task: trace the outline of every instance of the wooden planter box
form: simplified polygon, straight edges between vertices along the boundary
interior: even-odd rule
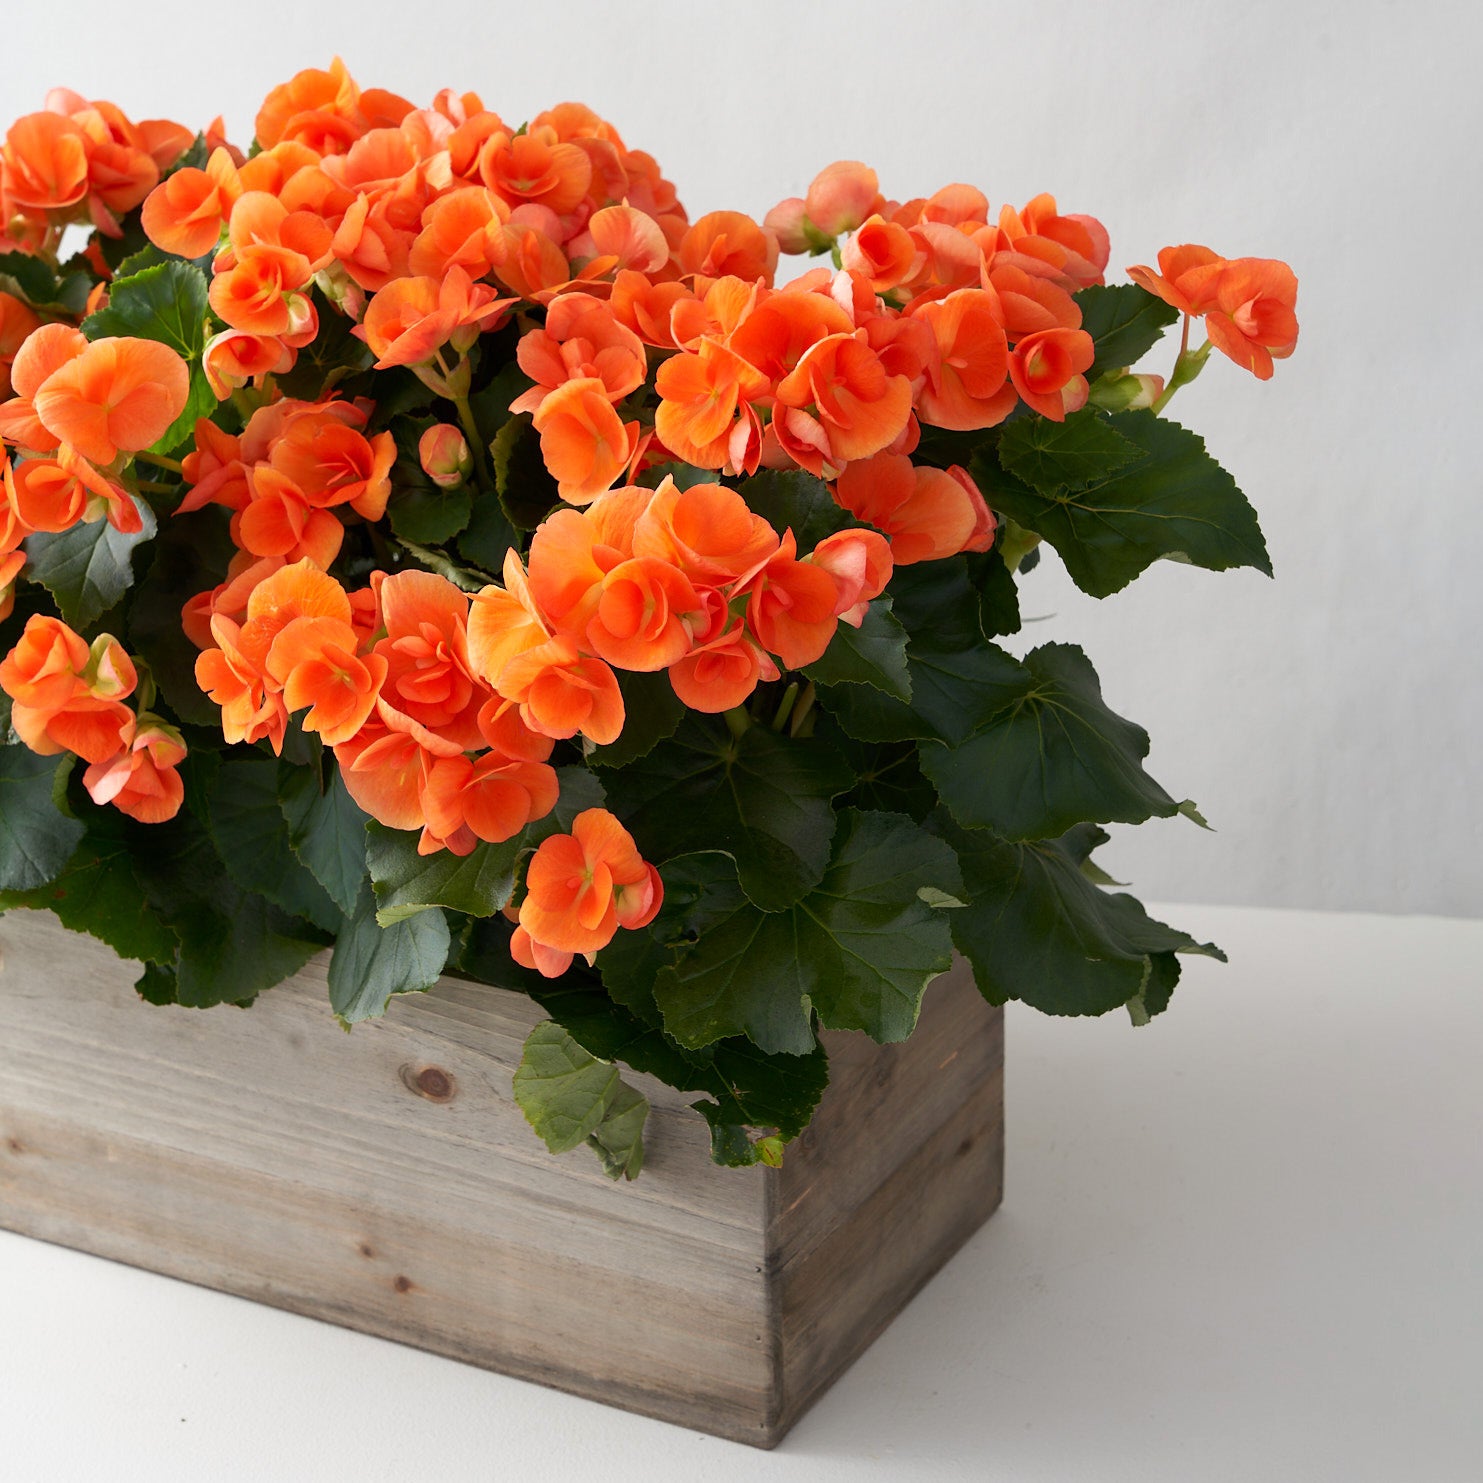
[[[645,1077],[630,1078],[652,1100],[643,1173],[634,1184],[612,1184],[585,1150],[555,1159],[531,1133],[511,1095],[511,1076],[539,1009],[518,994],[445,978],[432,993],[395,1000],[386,1018],[342,1034],[328,1011],[323,959],[246,1011],[150,1008],[131,989],[137,970],[45,914],[17,910],[0,919],[0,1226],[385,1337],[756,1446],[771,1447],[998,1205],[1002,1186],[1002,1013],[982,1002],[962,966],[929,988],[919,1030],[907,1045],[881,1048],[859,1035],[828,1036],[834,1080],[812,1128],[789,1149],[783,1169],[722,1170],[709,1162],[707,1129],[685,1096]]]

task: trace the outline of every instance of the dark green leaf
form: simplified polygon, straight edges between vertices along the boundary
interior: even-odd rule
[[[1161,338],[1166,328],[1179,318],[1179,311],[1135,284],[1124,285],[1087,287],[1074,296],[1082,314],[1082,327],[1094,340],[1095,358],[1087,377],[1093,380],[1107,370],[1132,366]]]
[[[553,1153],[565,1153],[586,1142],[603,1123],[625,1085],[616,1067],[589,1054],[568,1032],[552,1020],[536,1026],[526,1040],[522,1060],[513,1077],[515,1098],[529,1123]]]
[[[1177,424],[1142,409],[1112,416],[1110,425],[1141,449],[1145,457],[1079,491],[1046,498],[984,458],[975,462],[974,473],[992,506],[1054,545],[1073,580],[1087,593],[1102,598],[1124,587],[1159,557],[1176,556],[1213,571],[1248,565],[1270,575],[1271,565],[1255,514],[1229,474],[1208,455],[1202,439]]]
[[[980,990],[995,1004],[1016,998],[1044,1012],[1061,1015],[1097,1015],[1135,999],[1155,973],[1152,957],[1173,952],[1198,953],[1225,959],[1218,949],[1150,918],[1134,896],[1102,892],[1079,869],[1089,835],[1077,831],[1065,841],[1045,840],[1014,844],[983,831],[966,831],[944,826],[972,889],[966,908],[947,913],[957,947],[971,961]],[[1159,968],[1157,984],[1167,982],[1165,968]]]
[[[85,628],[118,601],[133,582],[132,557],[137,548],[156,534],[156,521],[151,509],[144,501],[134,500],[143,524],[139,532],[125,536],[105,520],[81,523],[64,532],[32,534],[24,541],[28,559],[27,575],[47,588],[58,604],[62,617],[75,628]]]
[[[1059,423],[1041,417],[1020,419],[1006,427],[998,443],[998,460],[1007,471],[1042,494],[1052,496],[1067,490],[1078,490],[1095,481],[1101,481],[1143,455],[1139,447],[1114,429],[1106,418],[1091,408],[1084,408]]]
[[[1145,1025],[1154,1017],[1167,1009],[1181,974],[1180,962],[1174,952],[1150,953],[1150,972],[1140,992],[1127,1002],[1129,1015],[1135,1025]]]
[[[387,927],[432,907],[442,907],[486,917],[502,909],[510,900],[516,883],[517,865],[523,846],[521,835],[500,844],[481,843],[465,858],[446,850],[424,856],[418,854],[419,832],[394,830],[373,822],[366,829],[366,861],[375,890],[378,922]]]
[[[209,821],[214,844],[230,875],[244,890],[260,894],[294,916],[303,917],[329,933],[339,931],[343,912],[291,849],[289,826],[278,798],[280,762],[272,757],[229,758],[222,763],[208,801]]]
[[[325,393],[345,379],[370,370],[375,357],[367,344],[352,333],[357,324],[316,289],[311,295],[318,314],[319,329],[312,343],[299,349],[294,366],[290,371],[275,378],[279,389],[287,396],[318,401]],[[378,404],[383,402],[379,380],[376,388]],[[390,379],[395,373],[382,371],[378,376]]]
[[[1147,732],[1111,711],[1103,701],[1096,672],[1078,645],[1048,644],[1030,652],[1018,676],[985,698],[992,710],[987,723],[954,749],[927,741],[921,748],[922,768],[957,821],[966,827],[991,829],[1010,840],[1051,838],[1084,821],[1140,823],[1151,817],[1171,817],[1182,807],[1141,767],[1150,747]]]
[[[136,991],[146,1002],[158,1006],[178,1004],[178,981],[174,968],[152,962],[146,962],[140,977],[135,984]]]
[[[701,484],[713,484],[718,482],[718,473],[712,469],[702,469],[685,463],[675,462],[666,462],[661,464],[651,465],[643,471],[637,482],[645,487],[656,489],[662,484],[665,478],[670,478],[678,489],[685,490]]]
[[[674,855],[715,848],[735,857],[744,890],[765,911],[790,905],[819,880],[828,861],[836,821],[830,800],[851,785],[851,775],[839,755],[822,742],[788,738],[756,724],[736,739],[718,718],[690,715],[671,739],[656,746],[646,757],[609,775],[607,786],[613,807],[633,834],[646,859],[661,863]]]
[[[220,710],[195,681],[195,663],[200,651],[184,632],[180,613],[188,599],[223,582],[229,562],[236,549],[230,539],[228,511],[214,505],[197,512],[166,518],[151,548],[152,558],[131,599],[128,620],[129,648],[145,657],[162,697],[178,719],[192,725],[220,727]]]
[[[43,258],[27,253],[12,251],[0,253],[0,289],[15,294],[36,307],[54,303],[59,290],[59,277]]]
[[[473,508],[473,492],[466,486],[446,490],[427,482],[403,484],[395,490],[388,504],[387,511],[393,533],[400,538],[419,544],[441,546],[468,526]]]
[[[451,940],[447,921],[440,911],[424,911],[386,927],[378,925],[374,895],[368,883],[364,885],[355,911],[340,928],[328,972],[330,998],[335,1014],[347,1025],[383,1015],[393,995],[425,991],[438,981],[448,956]]]
[[[350,797],[336,767],[328,771],[322,784],[319,770],[280,762],[278,773],[279,806],[288,827],[289,846],[344,914],[355,912],[366,879],[366,816]]]
[[[924,886],[957,896],[964,890],[952,850],[903,816],[849,811],[841,815],[838,843],[819,887],[787,911],[763,912],[747,903],[711,929],[656,981],[655,997],[667,1031],[684,1046],[696,1047],[742,1033],[766,1052],[804,1054],[813,1047],[810,1010],[829,1028],[862,1030],[881,1041],[904,1040],[914,1027],[926,984],[951,965],[951,939],[945,917],[919,894]]]
[[[841,803],[869,811],[906,814],[918,822],[925,820],[939,805],[937,791],[921,772],[917,744],[912,742],[877,743],[859,741],[845,733],[831,716],[821,711],[815,734],[841,752],[855,773],[856,785]]]
[[[111,809],[92,810],[85,836],[63,870],[47,884],[28,891],[0,893],[0,910],[17,905],[52,911],[67,929],[93,936],[113,948],[124,959],[173,964],[180,942],[150,909],[134,867],[123,817]],[[0,802],[0,832],[9,818],[7,806]]]
[[[499,500],[487,492],[479,491],[474,496],[470,520],[457,541],[458,550],[465,559],[495,577],[502,573],[507,551],[519,544],[519,536],[507,517]]]
[[[906,652],[907,633],[892,613],[890,596],[883,596],[870,603],[860,628],[841,622],[822,659],[804,669],[806,676],[817,684],[828,685],[846,683],[870,685],[904,702],[911,701],[912,692]]]
[[[675,693],[665,671],[646,673],[618,670],[617,677],[624,704],[625,718],[621,735],[611,744],[594,749],[588,759],[593,765],[614,768],[624,766],[645,756],[660,742],[672,736],[687,710]]]
[[[59,876],[85,834],[83,825],[59,811],[52,792],[65,759],[39,756],[20,743],[0,747],[0,891],[32,891]]]
[[[556,482],[546,467],[541,451],[540,436],[535,432],[530,414],[521,414],[511,418],[500,428],[489,448],[498,494],[506,516],[520,530],[533,531],[553,508],[561,503]]]
[[[765,519],[781,537],[789,528],[794,532],[799,556],[805,556],[822,540],[855,522],[837,503],[824,482],[803,471],[764,471],[745,481],[739,490],[751,510]]]
[[[968,558],[970,581],[980,594],[979,616],[982,632],[989,638],[1018,633],[1022,626],[1015,575],[1009,569],[1000,551],[996,549],[987,553],[971,553]]]
[[[598,1156],[604,1171],[612,1179],[634,1180],[641,1171],[644,1159],[643,1132],[649,1110],[649,1102],[632,1087],[622,1081],[609,1103],[603,1120],[585,1142]]]

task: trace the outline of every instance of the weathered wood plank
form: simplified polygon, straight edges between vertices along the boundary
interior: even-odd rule
[[[611,1184],[585,1152],[554,1160],[524,1125],[509,1082],[538,1009],[522,995],[446,979],[430,994],[395,1000],[388,1015],[345,1036],[328,1016],[322,960],[245,1011],[146,1007],[133,993],[134,968],[40,913],[13,912],[0,919],[0,1225],[744,1441],[769,1447],[998,1202],[1002,1163],[1002,1022],[957,974],[930,989],[919,1032],[906,1046],[879,1048],[859,1036],[830,1036],[835,1080],[815,1123],[778,1171],[716,1169],[690,1095],[635,1077],[652,1104],[644,1175],[633,1184]]]

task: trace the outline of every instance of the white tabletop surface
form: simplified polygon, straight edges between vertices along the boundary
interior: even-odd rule
[[[1138,1031],[1119,1016],[1096,1022],[1053,1022],[1013,1005],[1008,1032],[1008,1168],[1005,1206],[770,1455],[383,1342],[36,1242],[0,1233],[0,1477],[7,1483],[413,1483],[476,1480],[728,1483],[732,1480],[971,1480],[1435,1482],[1483,1479],[1483,922],[1181,906],[1172,919],[1229,949],[1231,967],[1192,961],[1169,1014]]]

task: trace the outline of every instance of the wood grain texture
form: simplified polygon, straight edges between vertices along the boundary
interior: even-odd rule
[[[691,1095],[627,1073],[652,1104],[643,1175],[633,1183],[612,1184],[585,1150],[553,1159],[526,1126],[510,1090],[524,1038],[543,1014],[523,995],[449,979],[345,1035],[329,1015],[323,958],[246,1010],[149,1007],[132,990],[137,968],[39,912],[0,915],[0,1226],[396,1340],[753,1445],[771,1446],[999,1203],[1002,1179],[1002,1013],[985,1005],[960,967],[930,987],[918,1032],[904,1046],[878,1047],[859,1034],[828,1035],[834,1078],[817,1118],[777,1171],[717,1169]]]

